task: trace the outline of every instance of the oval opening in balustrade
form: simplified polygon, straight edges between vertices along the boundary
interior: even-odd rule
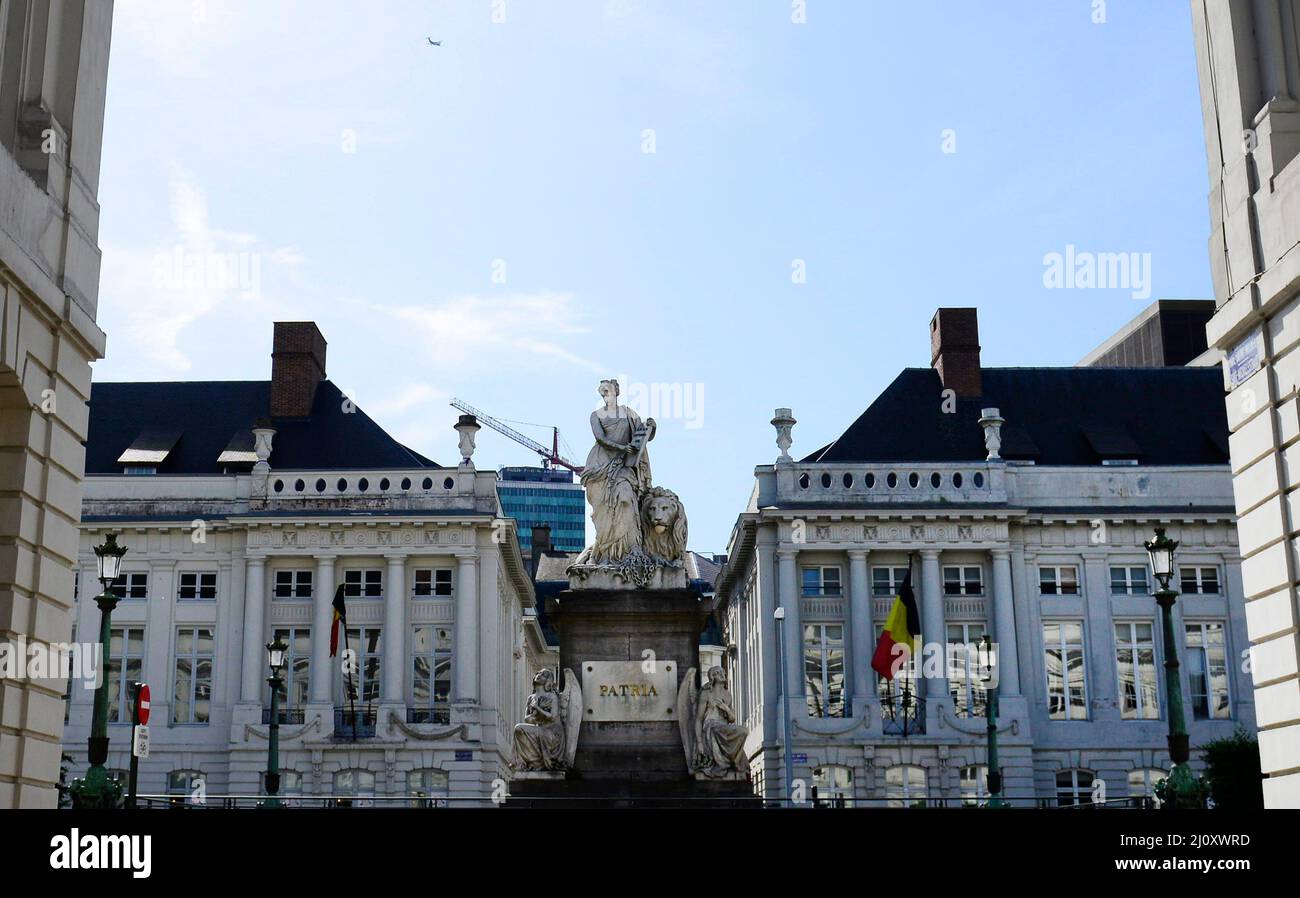
[[[383,478],[380,482],[379,487],[380,490],[386,492],[390,489],[390,482],[387,478]]]
[[[411,488],[411,482],[410,478],[403,478],[401,482],[401,488],[404,492]]]
[[[282,492],[284,487],[284,482],[278,479],[273,483],[273,488],[276,493]]]
[[[963,478],[961,472],[954,472],[952,476],[952,481],[954,488],[960,489],[963,482]]]
[[[843,484],[846,489],[851,489],[853,485],[853,475],[846,472],[843,476],[842,480]]]
[[[803,489],[807,489],[810,485],[810,479],[809,475],[805,472],[800,475],[799,482],[799,486]]]
[[[315,487],[317,492],[322,493],[326,490],[327,486],[325,479],[319,478],[316,482]]]
[[[338,492],[346,492],[348,486],[347,482],[345,478],[340,478],[336,485]]]
[[[893,489],[897,487],[898,477],[895,472],[892,472],[887,475],[886,481],[888,488]]]
[[[454,481],[452,477],[448,477],[444,479],[443,484],[444,489],[449,490],[453,489],[454,485]]]
[[[821,483],[823,488],[830,488],[832,480],[830,473],[823,473],[821,477]]]
[[[431,478],[425,477],[422,483],[422,488],[427,491],[432,489],[433,483]]]
[[[298,479],[295,481],[294,488],[295,492],[302,493],[305,489],[305,483],[303,479]]]
[[[914,489],[918,487],[920,480],[919,476],[916,472],[912,472],[908,478],[909,486]]]
[[[942,477],[938,472],[934,472],[931,477],[931,483],[933,488],[937,489],[941,486],[942,482]]]
[[[976,472],[973,476],[972,480],[973,484],[976,488],[982,488],[984,484],[984,475],[980,472]]]
[[[368,490],[369,486],[368,479],[363,477],[358,482],[357,486],[360,492],[364,492]]]
[[[864,484],[867,489],[874,489],[876,478],[874,473],[866,473],[864,480]]]

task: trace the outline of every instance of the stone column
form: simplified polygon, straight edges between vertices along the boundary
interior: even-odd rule
[[[406,628],[405,556],[400,554],[385,555],[387,566],[384,588],[385,594],[385,614],[383,632],[383,666],[381,682],[381,701],[388,703],[401,703],[405,700],[403,695]]]
[[[998,674],[998,688],[1001,695],[1020,695],[1018,651],[1016,639],[1015,615],[1012,586],[1010,550],[999,548],[990,551],[992,562],[992,573],[993,607],[991,616],[994,624],[994,635],[997,644]]]
[[[1085,583],[1084,587],[1086,614],[1084,640],[1086,673],[1085,682],[1089,719],[1100,720],[1120,720],[1118,682],[1107,556],[1103,550],[1084,553]]]
[[[795,719],[806,715],[806,702],[803,685],[804,677],[803,636],[800,618],[800,601],[797,564],[798,550],[780,547],[777,551],[778,567],[778,597],[781,607],[785,609],[783,653],[785,657],[786,679],[784,686],[785,694],[789,696],[791,718]]]
[[[335,570],[336,556],[329,554],[315,555],[316,565],[313,580],[313,621],[310,636],[311,646],[310,679],[310,701],[314,703],[332,703],[332,698],[333,671],[337,664],[329,657],[330,635],[333,624],[333,612],[332,605],[335,588]]]
[[[854,713],[857,717],[867,714],[869,700],[875,697],[877,683],[868,664],[874,643],[873,637],[872,602],[868,572],[868,550],[850,550],[849,555],[850,627],[851,640],[846,642],[846,652],[850,660],[850,671]]]
[[[776,625],[773,616],[777,605],[774,578],[774,545],[759,538],[756,548],[756,584],[758,607],[756,622],[759,632],[761,686],[757,691],[762,700],[763,739],[765,744],[770,745],[776,740],[778,732],[777,725],[780,718],[779,689],[779,669],[777,659]]]
[[[944,600],[940,562],[940,549],[921,549],[921,578],[922,594],[921,607],[923,644],[939,646],[942,658],[938,665],[940,677],[926,677],[924,689],[928,706],[934,708],[934,702],[940,700],[947,701],[949,697],[946,663],[946,634]],[[920,662],[923,676],[926,665],[926,658],[923,652]],[[929,666],[935,667],[932,659]]]
[[[266,560],[264,556],[251,556],[247,559],[246,582],[244,605],[244,632],[241,701],[254,704],[260,702],[262,683],[269,675],[266,659],[264,624],[265,620],[265,566]]]
[[[477,703],[478,699],[478,649],[476,629],[478,610],[476,557],[470,554],[457,555],[458,573],[454,606],[453,651],[452,673],[453,677],[452,701],[457,702]]]
[[[735,628],[727,635],[736,642],[736,655],[729,673],[738,720],[746,722],[750,720],[753,711],[748,698],[750,688],[748,662],[747,634],[749,609],[748,605],[749,597],[743,587],[737,589],[733,594]]]

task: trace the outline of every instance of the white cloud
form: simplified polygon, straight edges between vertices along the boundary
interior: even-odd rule
[[[432,364],[465,369],[479,365],[509,366],[529,360],[521,355],[561,361],[596,372],[604,372],[604,366],[586,356],[578,345],[589,330],[583,324],[572,294],[544,290],[502,296],[462,295],[428,306],[376,306],[377,310],[419,329],[431,348],[425,358]]]

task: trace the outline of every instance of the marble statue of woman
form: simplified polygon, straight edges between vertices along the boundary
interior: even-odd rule
[[[561,769],[565,766],[566,744],[565,722],[561,710],[560,694],[556,691],[555,674],[549,669],[543,669],[533,678],[534,691],[528,698],[524,722],[516,725],[513,733],[515,766],[523,770],[550,770]]]
[[[695,721],[697,753],[699,760],[696,770],[707,777],[719,777],[731,774],[747,774],[749,765],[744,745],[749,731],[744,725],[738,724],[725,672],[721,667],[715,666],[708,671],[707,681],[700,689],[697,700]]]
[[[656,425],[652,417],[644,421],[631,409],[618,403],[620,389],[616,380],[601,380],[598,391],[604,402],[590,417],[595,443],[588,456],[581,478],[591,510],[595,533],[594,543],[575,560],[574,565],[618,565],[631,555],[640,553],[642,544],[640,513],[641,499],[653,483],[646,444],[655,437]]]

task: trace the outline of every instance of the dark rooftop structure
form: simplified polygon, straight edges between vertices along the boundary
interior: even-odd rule
[[[248,471],[256,460],[252,428],[261,425],[275,428],[271,461],[278,469],[352,469],[437,467],[436,463],[399,443],[346,397],[332,382],[325,378],[305,386],[301,372],[291,372],[294,380],[286,387],[275,382],[290,367],[278,360],[271,381],[94,382],[90,391],[86,474],[120,474],[126,471],[163,474],[216,474]],[[276,324],[278,344],[285,331],[314,347],[308,365],[311,377],[324,372],[324,341],[311,323]],[[292,413],[272,416],[274,396],[291,392],[297,405],[281,401],[276,410]]]
[[[1155,301],[1110,338],[1080,361],[1079,366],[1120,367],[1186,366],[1207,351],[1206,325],[1215,312],[1215,300],[1164,300]]]

